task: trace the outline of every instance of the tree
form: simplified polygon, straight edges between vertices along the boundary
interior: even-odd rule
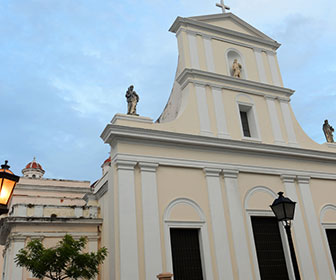
[[[104,247],[98,250],[97,253],[84,253],[82,252],[87,242],[87,237],[82,237],[77,241],[70,235],[66,234],[56,247],[50,248],[45,248],[40,240],[33,240],[28,243],[26,247],[20,250],[15,259],[15,263],[19,266],[23,267],[32,272],[33,276],[42,279],[46,278],[54,280],[75,279],[79,278],[89,280],[94,278],[98,273],[98,268],[99,264],[102,264],[107,254],[107,249]]]

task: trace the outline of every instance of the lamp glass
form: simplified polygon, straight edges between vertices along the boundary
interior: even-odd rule
[[[294,216],[295,208],[295,202],[286,202],[288,203],[284,203],[285,215],[286,220],[293,220]]]
[[[285,209],[282,204],[275,204],[277,205],[272,205],[271,208],[273,211],[277,219],[280,221],[284,220],[286,217]]]

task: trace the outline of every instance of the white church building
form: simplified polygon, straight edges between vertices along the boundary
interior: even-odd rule
[[[83,195],[82,190],[86,190],[86,203],[75,202],[85,210],[73,210],[77,207],[69,204],[69,212],[59,210],[56,219],[70,214],[74,233],[80,234],[81,228],[91,235],[91,250],[105,245],[109,252],[97,279],[106,280],[154,280],[159,273],[171,272],[176,280],[273,280],[295,279],[291,256],[285,231],[269,207],[281,191],[296,203],[295,216],[292,222],[292,234],[301,280],[323,280],[336,279],[336,143],[318,144],[307,136],[296,120],[290,104],[294,90],[284,87],[276,53],[280,44],[233,14],[227,12],[219,14],[176,18],[169,30],[176,35],[179,55],[175,81],[167,104],[157,122],[145,116],[116,114],[101,134],[102,140],[111,147],[110,158],[103,165],[103,175],[89,191],[89,183],[78,183],[75,190]],[[21,238],[19,247],[14,241],[21,233],[9,225],[6,232],[2,231],[0,241],[9,248],[4,253],[17,250],[29,240],[29,233]],[[53,212],[34,212],[20,202],[21,210],[13,211],[7,219],[23,216],[48,215]],[[26,272],[20,268],[5,268],[9,271],[14,270],[19,279],[3,274],[3,280],[29,279]],[[38,225],[25,231],[34,235],[34,230],[39,232],[39,236],[53,236],[50,231],[57,230],[57,226],[39,231]],[[6,259],[7,266],[15,266],[12,252]],[[60,224],[58,229],[65,233],[67,224]],[[67,190],[71,193],[72,183],[68,183]],[[239,66],[237,72],[232,68],[235,63]],[[78,222],[82,214],[84,223]]]

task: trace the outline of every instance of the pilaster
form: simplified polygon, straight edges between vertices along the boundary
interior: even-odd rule
[[[14,236],[10,239],[12,239],[12,246],[13,250],[11,259],[10,260],[10,265],[12,268],[12,270],[11,277],[7,279],[22,279],[23,268],[16,265],[14,260],[20,249],[24,248],[26,237],[18,236]]]
[[[206,168],[204,170],[207,182],[209,202],[213,232],[218,274],[219,280],[229,279],[233,279],[232,265],[231,260],[229,243],[227,234],[227,230],[225,217],[220,180],[220,169]]]
[[[315,257],[316,266],[317,266],[318,279],[323,279],[327,280],[329,279],[333,279],[330,273],[327,256],[325,252],[321,232],[321,227],[318,220],[315,210],[315,206],[312,197],[310,189],[310,176],[298,176],[297,179],[301,195],[306,219],[310,233],[312,241],[312,246]]]
[[[308,243],[308,239],[304,224],[304,222],[298,197],[295,186],[295,182],[296,176],[292,175],[282,175],[281,178],[283,182],[286,196],[292,200],[297,202],[295,210],[295,216],[292,225],[294,236],[294,241],[296,245],[296,250],[298,257],[298,261],[300,268],[300,272],[303,279],[312,280],[316,279],[315,274],[313,263],[309,249]]]
[[[298,146],[297,143],[296,136],[291,115],[289,105],[289,101],[287,100],[280,99],[280,104],[283,117],[287,134],[288,140],[288,144],[292,146]]]
[[[213,97],[215,113],[216,118],[217,132],[217,136],[220,138],[230,138],[227,128],[226,118],[225,114],[223,101],[222,96],[222,90],[221,88],[211,87]]]
[[[145,267],[145,279],[155,279],[156,275],[162,270],[162,263],[161,244],[160,235],[159,212],[158,202],[157,183],[156,171],[159,164],[153,163],[140,162],[139,165],[141,172],[142,196],[143,219],[144,241]]]
[[[138,247],[137,236],[136,215],[135,193],[134,170],[136,162],[130,161],[116,161],[116,164],[118,176],[118,194],[119,202],[118,200],[119,210],[119,231],[120,263],[120,280],[137,279],[139,275],[138,258]]]
[[[271,122],[274,139],[274,142],[277,144],[284,144],[284,142],[282,134],[278,116],[275,104],[275,98],[269,97],[270,96],[266,97],[265,97],[268,108],[270,118]]]
[[[211,130],[210,123],[209,113],[208,109],[208,105],[206,95],[206,91],[205,86],[201,85],[195,84],[195,89],[197,102],[198,108],[198,112],[200,124],[200,133],[203,135],[208,136],[212,136],[213,134]]]
[[[229,211],[232,229],[232,233],[234,246],[235,251],[236,261],[238,265],[238,272],[240,280],[246,280],[246,275],[252,275],[251,263],[249,255],[248,246],[247,240],[245,232],[244,218],[242,210],[243,208],[238,188],[238,171],[234,170],[223,170],[224,174],[225,189],[226,189],[228,204]]]

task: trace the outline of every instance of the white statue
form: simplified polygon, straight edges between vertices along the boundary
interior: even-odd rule
[[[240,78],[241,78],[241,72],[242,66],[239,62],[238,64],[238,60],[236,59],[235,58],[232,66],[233,73],[233,77]]]

